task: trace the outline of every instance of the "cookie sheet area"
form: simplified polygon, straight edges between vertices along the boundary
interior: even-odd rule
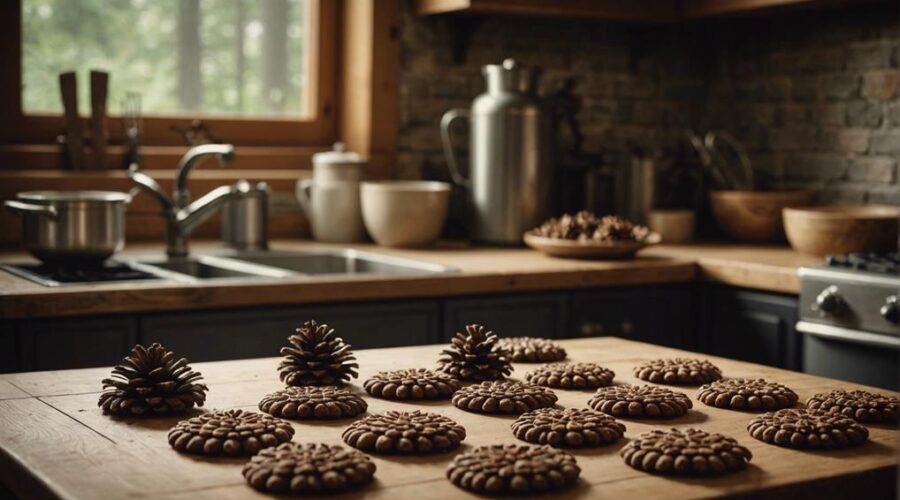
[[[141,497],[172,498],[269,498],[249,488],[240,473],[246,458],[199,459],[174,453],[165,438],[169,428],[184,417],[144,419],[109,419],[96,406],[100,380],[109,368],[0,376],[0,383],[8,382],[28,394],[0,401],[0,448],[20,458],[21,464],[7,462],[2,465],[3,476],[27,474],[74,498],[93,498],[102,490],[105,498]],[[574,488],[553,494],[553,498],[574,498],[596,493],[621,499],[639,495],[690,498],[777,490],[789,497],[792,487],[803,486],[804,492],[831,491],[838,476],[844,486],[856,489],[888,484],[897,459],[898,431],[887,426],[869,425],[870,440],[856,448],[823,452],[806,452],[775,447],[753,439],[745,428],[755,414],[707,407],[696,399],[696,386],[671,386],[692,398],[695,407],[683,417],[669,420],[618,419],[627,427],[624,438],[613,444],[592,449],[571,451],[583,472]],[[371,455],[377,466],[374,483],[351,495],[375,498],[456,498],[472,496],[447,482],[444,471],[454,455],[480,445],[520,443],[509,428],[515,416],[496,416],[464,412],[446,400],[430,402],[399,402],[370,397],[362,388],[362,382],[379,371],[433,366],[443,345],[356,351],[361,375],[349,386],[369,402],[368,415],[393,410],[425,410],[448,416],[466,428],[467,438],[455,452],[423,456]],[[655,477],[627,466],[618,455],[620,448],[643,431],[671,428],[693,428],[730,435],[754,453],[749,467],[739,473],[710,478]],[[194,364],[211,388],[205,409],[241,408],[255,410],[261,397],[283,387],[277,376],[277,358]],[[613,338],[562,340],[572,362],[597,362],[616,371],[615,383],[644,383],[631,375],[634,365],[659,357],[697,357],[692,353]],[[701,354],[719,366],[726,377],[761,377],[787,385],[798,393],[802,402],[816,392],[865,387]],[[341,433],[354,419],[291,423],[296,432],[293,441],[341,444]],[[559,398],[557,406],[585,408],[593,390],[553,390]],[[523,380],[526,372],[538,365],[515,363],[511,379]],[[102,485],[90,477],[104,477]]]

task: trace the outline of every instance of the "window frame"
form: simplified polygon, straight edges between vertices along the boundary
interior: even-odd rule
[[[222,140],[241,146],[297,147],[301,146],[324,147],[334,142],[337,134],[335,102],[337,91],[336,79],[337,33],[338,16],[336,2],[332,0],[309,0],[311,41],[307,49],[307,60],[312,73],[307,101],[314,112],[310,118],[245,118],[214,116],[200,114],[184,116],[144,115],[141,146],[184,146],[184,139],[171,128],[187,128],[193,120],[200,119]],[[25,115],[22,102],[21,0],[3,1],[0,7],[0,60],[6,61],[10,70],[0,73],[0,110],[4,119],[0,121],[0,143],[16,145],[55,144],[57,135],[65,128],[64,116],[43,114]],[[110,115],[107,120],[110,144],[124,144],[124,130],[118,115]],[[83,126],[87,128],[88,118],[82,116]]]

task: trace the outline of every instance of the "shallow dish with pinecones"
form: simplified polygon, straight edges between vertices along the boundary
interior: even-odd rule
[[[572,215],[566,214],[558,218],[551,218],[540,226],[526,233],[523,238],[526,245],[545,254],[556,257],[582,259],[624,259],[633,258],[639,250],[660,241],[659,235],[651,232],[646,227],[634,224],[626,219],[611,215],[599,217],[585,210]]]

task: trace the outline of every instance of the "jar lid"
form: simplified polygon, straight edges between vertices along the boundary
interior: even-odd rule
[[[345,145],[341,142],[335,142],[331,151],[316,153],[312,155],[312,160],[313,164],[355,164],[364,163],[365,159],[361,155],[357,153],[345,150]]]

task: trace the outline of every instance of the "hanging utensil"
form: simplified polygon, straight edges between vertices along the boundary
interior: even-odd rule
[[[59,82],[65,118],[66,140],[66,145],[68,153],[69,162],[73,170],[80,170],[84,167],[83,156],[83,150],[84,140],[78,108],[78,103],[76,73],[72,72],[67,72],[59,75]]]
[[[124,167],[128,169],[131,164],[141,164],[140,151],[140,137],[142,133],[141,95],[136,92],[127,92],[122,102],[122,114],[125,136],[126,151],[124,161]]]
[[[703,140],[695,133],[691,129],[686,132],[687,140],[696,152],[704,169],[709,173],[717,187],[724,190],[730,189],[731,186],[723,172],[719,170],[719,166],[714,163],[711,155]]]
[[[753,191],[755,186],[754,172],[749,158],[744,148],[734,136],[724,131],[710,131],[705,135],[704,144],[718,170],[726,177],[733,190]]]
[[[97,169],[106,169],[106,149],[108,134],[106,123],[107,101],[109,74],[105,72],[92,70],[90,73],[90,86],[91,110],[92,112],[90,121],[91,127],[91,142],[94,158],[94,167]]]

